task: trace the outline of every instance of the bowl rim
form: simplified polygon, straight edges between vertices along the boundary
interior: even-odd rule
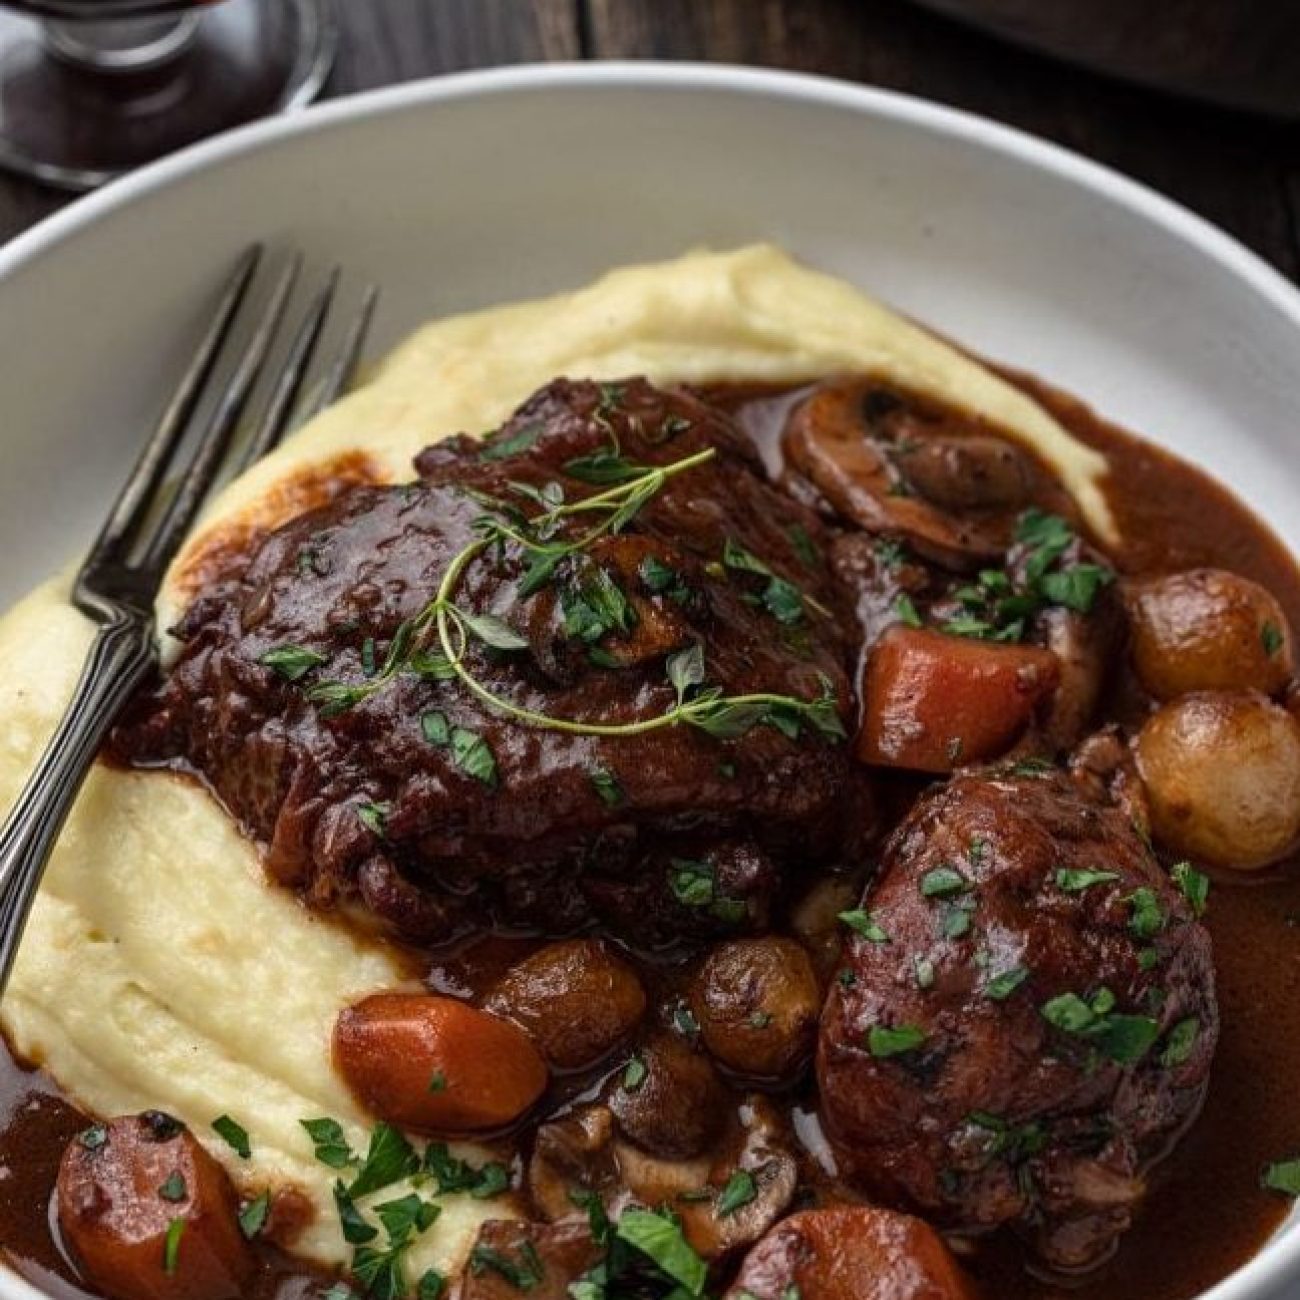
[[[827,76],[732,64],[628,61],[528,63],[430,76],[353,94],[253,122],[196,143],[75,200],[10,239],[0,250],[0,293],[6,279],[52,253],[103,218],[210,167],[273,147],[285,140],[420,107],[518,93],[600,89],[721,92],[856,112],[985,150],[1084,189],[1136,217],[1243,282],[1294,328],[1300,353],[1300,288],[1232,235],[1145,184],[1027,131],[908,93],[859,84]],[[1242,1267],[1201,1294],[1197,1300],[1261,1300],[1289,1281],[1300,1282],[1300,1226],[1271,1239]],[[0,1261],[0,1300],[48,1300],[48,1294]]]

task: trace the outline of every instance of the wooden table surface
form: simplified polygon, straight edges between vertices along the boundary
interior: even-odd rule
[[[1064,144],[1150,184],[1230,231],[1292,278],[1300,277],[1300,127],[1274,124],[1158,96],[1012,48],[899,0],[337,0],[344,39],[328,92],[333,95],[440,72],[530,60],[621,58],[715,60],[813,71],[900,90],[975,111]],[[0,239],[12,235],[69,200],[64,196],[19,179],[0,175]]]

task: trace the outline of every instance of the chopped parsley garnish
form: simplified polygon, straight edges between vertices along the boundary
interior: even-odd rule
[[[939,923],[939,933],[946,939],[959,939],[968,934],[972,927],[975,902],[968,894],[948,902],[941,912]]]
[[[686,1241],[680,1225],[664,1214],[638,1209],[628,1209],[623,1212],[614,1228],[616,1238],[644,1254],[662,1273],[685,1289],[687,1295],[693,1297],[701,1296],[707,1279],[707,1264]]]
[[[246,1238],[251,1240],[261,1232],[268,1219],[271,1201],[270,1191],[265,1191],[241,1208],[238,1215],[238,1220],[241,1231]]]
[[[640,1089],[648,1074],[648,1069],[643,1059],[638,1056],[633,1056],[625,1068],[622,1078],[622,1088],[627,1092],[634,1092]]]
[[[933,987],[935,979],[935,967],[933,962],[929,957],[914,957],[913,965],[916,983],[918,988],[924,991]]]
[[[619,806],[625,799],[624,791],[614,774],[604,767],[596,765],[588,768],[588,775],[592,785],[602,802],[611,807]]]
[[[1150,1017],[1113,1012],[1114,995],[1104,988],[1088,1003],[1074,993],[1062,994],[1043,1004],[1040,1009],[1042,1017],[1063,1033],[1087,1041],[1104,1056],[1120,1064],[1131,1064],[1141,1059],[1153,1045],[1159,1033],[1158,1023]]]
[[[467,775],[489,786],[496,786],[498,782],[498,771],[494,753],[486,741],[478,733],[455,725],[451,730],[450,747],[454,763]]]
[[[1087,869],[1057,868],[1054,879],[1058,887],[1068,893],[1080,893],[1100,884],[1120,879],[1119,873],[1105,870]]]
[[[251,1147],[248,1132],[227,1114],[223,1114],[210,1123],[212,1128],[241,1159],[249,1159],[251,1152]]]
[[[434,1072],[430,1080],[427,1090],[431,1093],[436,1094],[446,1091],[448,1087],[448,1082],[446,1078],[445,1072],[440,1069]]]
[[[1262,625],[1260,635],[1261,645],[1267,657],[1272,658],[1283,646],[1285,639],[1284,635],[1278,626],[1270,621],[1265,621]]]
[[[1057,568],[1076,539],[1074,531],[1064,518],[1033,509],[1023,512],[1017,524],[1016,541],[1023,550],[1016,575],[995,568],[981,571],[974,582],[953,593],[962,611],[946,620],[943,630],[950,634],[994,641],[1017,642],[1024,638],[1031,616],[1046,605],[1062,606],[1083,615],[1090,613],[1102,588],[1114,581],[1113,571],[1098,564],[1080,562]]]
[[[1196,1017],[1188,1017],[1176,1023],[1170,1030],[1160,1057],[1161,1065],[1171,1068],[1185,1063],[1191,1056],[1200,1033],[1200,1023]]]
[[[371,802],[367,801],[356,805],[356,816],[363,826],[378,838],[384,838],[386,833],[386,819],[391,809],[389,804],[385,802]]]
[[[725,1218],[733,1214],[740,1208],[756,1199],[758,1192],[756,1181],[750,1171],[738,1169],[732,1173],[717,1199],[714,1209],[715,1215],[719,1218]]]
[[[1030,975],[1026,967],[1014,967],[990,979],[983,987],[984,996],[990,1000],[1003,1001],[1018,989]]]
[[[421,727],[423,736],[429,743],[439,747],[446,747],[450,745],[451,729],[449,721],[445,713],[435,710],[424,713],[421,717]]]
[[[330,1118],[320,1118],[299,1121],[313,1143],[315,1160],[332,1168],[341,1169],[356,1163],[356,1157],[349,1146],[340,1123]]]
[[[914,1051],[923,1045],[926,1040],[926,1035],[918,1026],[907,1024],[892,1027],[873,1025],[867,1033],[866,1042],[871,1055],[879,1060]]]
[[[990,1158],[1004,1158],[1010,1163],[1014,1164],[1041,1151],[1045,1143],[1045,1135],[1040,1124],[1032,1122],[1016,1125],[999,1116],[983,1111],[970,1113],[966,1118],[967,1123],[991,1135],[986,1150]]]
[[[281,677],[290,682],[297,682],[311,671],[327,662],[327,657],[307,648],[294,645],[286,645],[271,649],[259,656],[259,663],[271,669]]]
[[[540,422],[531,422],[515,433],[480,443],[478,455],[480,460],[488,462],[502,460],[521,453],[531,448],[543,432],[545,426]]]
[[[185,1180],[179,1172],[173,1171],[158,1188],[158,1194],[160,1198],[170,1202],[177,1203],[184,1201],[188,1193]]]
[[[1155,893],[1151,888],[1143,886],[1136,890],[1125,899],[1132,909],[1132,913],[1129,923],[1129,929],[1140,938],[1149,939],[1159,934],[1164,927],[1166,919]]]
[[[926,872],[920,881],[920,891],[926,898],[941,898],[963,893],[971,888],[970,882],[959,872],[951,866],[945,864]]]
[[[432,1142],[426,1148],[421,1168],[436,1182],[439,1195],[459,1193],[467,1193],[476,1199],[491,1199],[509,1186],[509,1172],[500,1162],[489,1162],[480,1167],[476,1167],[463,1160],[451,1155],[446,1143]]]
[[[698,1036],[700,1029],[698,1021],[688,1005],[680,1001],[674,1008],[672,1015],[673,1026],[681,1035],[689,1039]]]
[[[349,1196],[358,1198],[410,1176],[421,1166],[413,1147],[400,1130],[385,1122],[380,1122],[372,1129],[367,1153],[348,1189]]]
[[[726,924],[737,924],[743,917],[746,911],[744,901],[730,897],[718,890],[714,866],[709,862],[682,858],[671,858],[668,879],[672,894],[683,906],[698,910],[705,910]]]
[[[747,1017],[747,1025],[754,1030],[762,1030],[767,1028],[773,1023],[774,1017],[772,1013],[762,1010],[756,1010]]]
[[[898,621],[911,628],[920,628],[922,624],[921,616],[912,598],[906,594],[901,594],[896,598],[893,609]]]
[[[840,922],[870,942],[878,944],[888,943],[889,939],[887,934],[869,912],[859,908],[841,912],[837,915]]]
[[[80,1133],[77,1140],[82,1147],[89,1151],[94,1151],[103,1147],[108,1142],[108,1130],[103,1124],[97,1124],[91,1126]]]
[[[430,1268],[422,1274],[417,1284],[416,1291],[417,1300],[440,1300],[446,1288],[446,1278],[435,1269]]]
[[[163,1254],[163,1271],[168,1276],[174,1276],[177,1272],[181,1242],[187,1222],[184,1218],[177,1217],[170,1220],[165,1234]]]
[[[1268,1165],[1261,1176],[1261,1184],[1265,1189],[1275,1191],[1294,1198],[1300,1197],[1300,1159],[1290,1159]]]
[[[520,1249],[517,1261],[491,1247],[479,1243],[474,1246],[469,1257],[470,1272],[475,1276],[480,1276],[489,1271],[496,1273],[515,1289],[523,1291],[531,1290],[544,1279],[544,1267],[531,1242],[526,1241]]]
[[[1170,875],[1173,882],[1188,902],[1194,915],[1198,918],[1204,915],[1207,905],[1210,883],[1208,876],[1194,869],[1189,862],[1183,861],[1176,864],[1171,868]]]
[[[732,539],[727,537],[724,545],[723,564],[725,568],[763,577],[766,581],[759,598],[762,605],[779,623],[791,624],[800,621],[805,615],[805,596],[795,584],[775,574],[767,564]]]

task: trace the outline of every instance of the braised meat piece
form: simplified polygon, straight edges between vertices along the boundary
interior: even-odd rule
[[[770,486],[754,449],[723,414],[693,397],[636,380],[618,385],[554,381],[486,441],[462,436],[423,452],[411,485],[357,487],[264,538],[242,569],[202,594],[176,629],[184,647],[170,675],[118,739],[131,759],[195,768],[254,837],[266,843],[270,872],[323,903],[354,894],[410,934],[429,940],[453,931],[467,897],[509,917],[563,929],[598,911],[649,933],[722,932],[760,924],[776,869],[797,850],[801,865],[827,850],[831,810],[848,777],[840,718],[849,711],[848,644],[837,585],[819,561],[829,539],[817,515]]]
[[[1200,893],[1182,867],[1172,881],[1118,809],[1090,798],[1069,776],[1030,764],[960,776],[924,795],[888,843],[880,873],[868,891],[821,1022],[818,1067],[823,1116],[847,1174],[871,1195],[968,1231],[1012,1224],[1053,1268],[1079,1269],[1096,1264],[1114,1248],[1143,1192],[1143,1168],[1162,1154],[1201,1105],[1219,1029],[1209,935],[1196,916]]]

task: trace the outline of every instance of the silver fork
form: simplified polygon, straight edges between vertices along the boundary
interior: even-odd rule
[[[302,261],[295,255],[280,272],[265,305],[190,451],[181,446],[230,338],[263,256],[260,245],[245,252],[222,291],[214,316],[75,579],[71,602],[98,627],[71,701],[0,831],[0,994],[6,986],[45,865],[94,758],[121,708],[160,660],[153,605],[164,575],[229,454],[232,442],[282,322]],[[310,302],[273,379],[265,410],[236,463],[241,470],[275,446],[289,427],[337,287],[337,269]],[[371,285],[347,329],[306,414],[312,414],[344,392],[356,366],[378,295]],[[169,499],[164,490],[169,471],[179,477]]]

